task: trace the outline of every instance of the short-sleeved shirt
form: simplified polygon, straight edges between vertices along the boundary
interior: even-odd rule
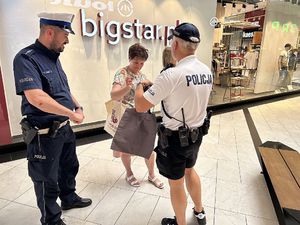
[[[258,58],[259,55],[257,51],[249,51],[251,52],[247,52],[244,56],[244,59],[246,59],[246,68],[249,69],[255,69],[257,68]]]
[[[197,59],[195,55],[191,55],[180,60],[176,66],[177,67],[170,68],[162,72],[156,79],[154,83],[144,94],[145,99],[149,101],[151,104],[156,105],[162,100],[163,100],[166,111],[169,115],[183,122],[181,107],[184,111],[185,121],[189,128],[199,127],[203,124],[206,114],[206,110],[208,103],[210,93],[212,88],[213,78],[211,71],[208,67]],[[163,118],[163,122],[164,126],[172,130],[177,130],[183,123],[167,117],[162,110]]]
[[[139,74],[133,74],[133,73],[129,71],[127,67],[124,67],[117,71],[114,77],[114,81],[113,84],[119,84],[123,87],[126,86],[126,77],[129,76],[132,78],[132,84],[133,84],[129,93],[123,97],[123,101],[125,104],[129,104],[130,106],[134,106],[134,101],[136,86],[138,83],[146,79],[147,79],[145,75],[144,74],[140,72]]]
[[[281,51],[280,55],[281,59],[280,60],[280,64],[281,68],[287,68],[289,59],[288,57],[289,55],[288,56],[288,51],[284,50],[282,51]]]
[[[60,53],[56,53],[48,49],[37,40],[35,43],[21,50],[15,57],[13,63],[16,90],[16,94],[22,96],[22,100],[21,109],[22,115],[25,115],[36,122],[35,126],[46,127],[50,125],[54,120],[61,121],[68,119],[67,117],[48,113],[42,111],[29,103],[24,94],[24,90],[36,89],[40,89],[47,93],[51,97],[60,104],[72,110],[73,110],[75,106],[71,96],[71,94],[66,75],[63,70],[59,58]]]

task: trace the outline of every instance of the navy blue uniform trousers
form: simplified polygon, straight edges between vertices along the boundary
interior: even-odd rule
[[[29,174],[34,184],[35,193],[37,198],[37,203],[42,215],[41,218],[41,223],[45,225],[52,225],[59,221],[61,216],[61,209],[56,201],[59,196],[62,202],[71,203],[76,199],[75,188],[76,183],[75,178],[78,172],[79,164],[76,153],[75,136],[69,124],[68,124],[58,130],[56,137],[52,138],[47,135],[40,135],[34,138],[34,139],[27,147],[28,168]]]

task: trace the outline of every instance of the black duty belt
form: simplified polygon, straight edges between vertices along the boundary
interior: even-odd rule
[[[48,134],[50,129],[51,128],[46,128],[42,129],[38,129],[38,134],[43,135],[44,134]],[[69,123],[69,120],[67,120],[61,123],[60,124],[57,129],[59,129],[63,127]]]

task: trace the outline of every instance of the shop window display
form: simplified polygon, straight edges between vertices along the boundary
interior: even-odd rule
[[[214,76],[214,97],[210,103],[213,105],[242,100],[277,94],[284,92],[291,92],[300,89],[300,56],[299,52],[300,48],[300,23],[300,6],[291,2],[271,1],[259,1],[254,4],[249,3],[244,6],[235,1],[226,1],[226,7],[222,6],[222,2],[218,3],[217,10],[217,15],[219,16],[220,26],[216,28],[214,40],[215,41],[212,54],[212,69]],[[284,48],[287,43],[290,48]]]

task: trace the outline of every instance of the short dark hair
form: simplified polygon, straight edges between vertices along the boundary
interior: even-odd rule
[[[286,48],[289,47],[290,49],[291,45],[292,44],[288,43],[287,44],[286,43],[284,47]]]
[[[146,61],[148,58],[148,49],[147,49],[138,43],[135,44],[131,46],[130,46],[128,54],[129,58],[129,60],[134,59],[136,57]]]

